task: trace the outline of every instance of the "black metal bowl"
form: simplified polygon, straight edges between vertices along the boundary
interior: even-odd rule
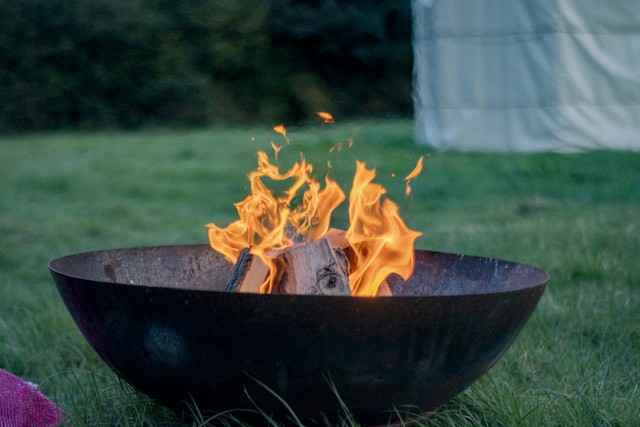
[[[542,295],[549,276],[539,269],[511,262],[477,257],[417,250],[414,275],[406,282],[395,276],[388,279],[394,296],[373,298],[307,295],[260,295],[223,291],[233,266],[205,244],[106,250],[67,256],[51,261],[49,267],[65,305],[91,346],[115,372],[145,394],[174,409],[188,402],[196,402],[200,409],[217,411],[257,407],[283,418],[288,412],[272,392],[280,396],[300,418],[338,420],[342,408],[335,391],[357,420],[365,424],[386,423],[398,413],[433,410],[472,384],[496,362],[517,337]]]

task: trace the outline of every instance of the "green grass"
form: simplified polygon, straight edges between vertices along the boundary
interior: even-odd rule
[[[399,120],[368,121],[288,130],[292,145],[282,155],[283,164],[303,150],[321,175],[327,170],[326,161],[332,160],[332,175],[348,189],[355,157],[378,169],[379,178],[411,227],[424,232],[417,245],[422,248],[502,258],[532,264],[549,272],[552,279],[540,304],[514,345],[486,376],[435,413],[425,417],[424,424],[438,426],[481,425],[634,425],[640,410],[640,237],[640,153],[604,151],[565,155],[550,153],[525,155],[438,153],[412,145],[412,122]],[[255,167],[255,151],[284,140],[268,128],[216,128],[186,131],[162,130],[130,132],[33,134],[0,138],[0,367],[36,383],[69,413],[75,425],[109,425],[206,424],[208,419],[194,408],[195,420],[184,421],[123,383],[95,355],[78,331],[62,303],[46,268],[49,259],[86,250],[133,246],[207,242],[205,222],[227,223],[235,217],[232,204],[246,195],[246,173]],[[415,184],[412,197],[405,199],[403,178],[421,154],[427,154],[424,171]],[[330,146],[354,138],[354,147],[328,156]],[[234,426],[234,418],[226,416],[208,421]],[[344,209],[336,214],[336,223],[343,226],[346,216]]]

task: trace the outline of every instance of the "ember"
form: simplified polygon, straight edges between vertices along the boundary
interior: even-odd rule
[[[325,123],[334,123],[334,121],[333,117],[330,113],[326,112],[316,112],[317,116],[322,119]]]
[[[233,277],[226,288],[246,292],[325,293],[340,292],[342,282],[348,283],[347,294],[362,296],[387,295],[388,291],[385,280],[392,272],[406,280],[411,276],[414,266],[414,241],[421,233],[409,229],[399,214],[398,205],[384,197],[387,189],[374,182],[376,172],[358,160],[349,197],[348,211],[350,224],[345,233],[334,229],[329,235],[332,212],[347,198],[340,185],[327,175],[324,179],[324,188],[312,177],[313,167],[303,156],[286,172],[281,172],[264,151],[258,151],[258,168],[248,175],[251,194],[235,205],[239,218],[224,228],[207,223],[210,246],[235,265]],[[264,177],[273,181],[291,181],[291,185],[278,197],[265,183]],[[422,168],[422,156],[416,166],[405,178],[408,197],[411,189],[409,182],[419,174]],[[273,129],[286,138],[286,127],[277,124]],[[317,115],[328,123],[334,121],[330,114],[322,112]],[[281,147],[272,142],[276,160]],[[329,281],[330,289],[318,282],[323,277]],[[300,283],[313,282],[315,286],[304,288]],[[316,265],[316,269],[299,267]]]

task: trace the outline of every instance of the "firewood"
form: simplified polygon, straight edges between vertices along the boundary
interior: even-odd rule
[[[331,229],[320,241],[312,243],[299,243],[280,251],[273,251],[269,254],[273,257],[277,272],[272,289],[272,293],[338,295],[351,295],[348,282],[349,268],[348,256],[350,248],[342,230]],[[243,292],[258,293],[268,274],[268,268],[261,259],[250,252],[250,248],[246,248],[241,251],[225,289],[231,292]]]
[[[391,296],[393,295],[386,280],[384,280],[380,285],[377,291],[376,295],[377,297],[382,296]]]
[[[340,249],[332,249],[328,236],[316,242],[292,247],[283,250],[275,259],[278,272],[274,287],[274,292],[292,294],[337,295],[351,295],[348,280],[348,274],[349,268],[347,258]]]
[[[330,228],[325,235],[329,240],[331,247],[335,249],[341,249],[340,254],[347,259],[349,258],[354,256],[352,249],[346,237],[346,231],[334,228]],[[391,296],[393,295],[385,279],[380,285],[375,296]],[[347,268],[349,265],[349,261],[347,260]]]
[[[250,253],[250,248],[246,248],[241,251],[230,278],[226,286],[226,291],[237,292],[260,293],[260,288],[266,277],[268,272],[268,268],[260,258]]]
[[[351,246],[346,238],[346,231],[334,228],[330,228],[325,235],[329,240],[330,246],[335,249],[339,249],[343,250]]]

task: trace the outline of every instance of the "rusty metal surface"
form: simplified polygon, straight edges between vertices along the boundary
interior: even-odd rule
[[[517,263],[460,255],[416,250],[415,274],[406,282],[396,277],[389,280],[394,297],[366,298],[306,295],[260,295],[223,292],[233,267],[205,244],[109,250],[66,256],[48,264],[60,294],[73,318],[92,347],[115,372],[143,392],[169,406],[178,407],[193,397],[201,409],[222,410],[259,406],[284,417],[284,407],[257,383],[257,379],[279,394],[302,417],[337,419],[341,407],[328,382],[334,383],[340,395],[357,420],[365,424],[385,423],[404,410],[433,410],[469,386],[496,362],[517,336],[542,296],[548,277],[544,271]]]

